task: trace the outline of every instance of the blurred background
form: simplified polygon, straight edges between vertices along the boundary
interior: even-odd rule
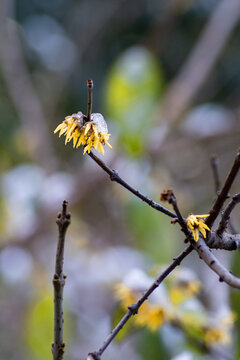
[[[67,0],[2,0],[0,7],[0,136],[1,170],[0,189],[0,358],[4,360],[51,359],[51,343],[53,339],[53,308],[51,279],[53,275],[57,238],[56,216],[64,199],[68,200],[73,219],[67,234],[64,269],[67,275],[65,290],[65,323],[66,359],[83,359],[89,351],[98,349],[110,330],[118,300],[114,294],[114,285],[139,268],[148,274],[152,269],[169,264],[184,246],[184,236],[168,217],[153,210],[118,185],[110,182],[107,176],[80,148],[76,150],[52,133],[65,116],[80,111],[86,114],[87,104],[86,79],[91,78],[94,82],[93,111],[102,113],[108,124],[112,149],[105,149],[104,161],[133,186],[158,202],[162,189],[173,188],[183,215],[207,213],[215,197],[215,187],[209,159],[214,153],[219,160],[219,178],[223,181],[234,159],[240,136],[240,44],[240,0]],[[227,359],[236,359],[240,354],[239,330],[240,294],[221,283],[195,255],[191,254],[183,263],[202,283],[202,289],[197,300],[208,314],[218,317],[220,313],[232,310],[236,315],[231,344],[220,355],[191,343],[184,333],[166,324],[154,332],[144,328],[111,345],[104,355],[104,359],[156,360]],[[223,262],[239,276],[239,254],[223,254],[218,252]],[[236,209],[232,221],[238,233],[240,216]],[[232,190],[232,194],[239,192],[239,176]]]

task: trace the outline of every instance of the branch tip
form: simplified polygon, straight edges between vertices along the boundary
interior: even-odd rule
[[[163,191],[160,196],[160,201],[165,202],[169,202],[167,203],[172,204],[172,200],[173,201],[175,197],[172,189],[167,189],[163,190]]]
[[[93,96],[93,83],[92,79],[88,79],[87,81],[88,93],[88,98],[87,115],[87,119],[85,120],[90,121],[91,119],[92,108]]]
[[[88,89],[93,88],[93,80],[92,79],[88,79],[87,82],[87,87],[90,88]]]
[[[67,213],[67,211],[68,201],[64,200],[62,204],[62,213],[63,217],[65,217]]]

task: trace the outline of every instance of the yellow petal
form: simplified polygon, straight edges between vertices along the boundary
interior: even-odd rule
[[[197,228],[195,231],[195,241],[198,242],[199,238],[199,232]]]
[[[205,239],[206,237],[206,230],[202,227],[200,225],[199,230],[202,234]]]
[[[190,223],[188,220],[187,225],[192,231],[194,228],[191,223],[191,221]]]
[[[97,127],[93,125],[93,129],[95,137],[98,137],[98,132],[96,128]]]
[[[109,141],[105,141],[105,142],[107,145],[108,146],[111,148],[113,147],[107,142]]]
[[[73,136],[73,147],[75,147],[80,134],[78,131],[75,131],[74,135]]]
[[[98,147],[98,151],[102,153],[104,156],[104,149],[100,141],[99,140]]]
[[[60,130],[66,126],[64,122],[62,122],[62,123],[58,125],[56,129],[54,130],[54,134],[58,132]]]
[[[71,127],[70,126],[67,132],[67,137],[66,135],[67,139],[67,142],[70,142],[74,135],[74,132],[77,125],[76,123],[73,123]]]
[[[98,137],[97,137],[94,142],[94,149],[96,149],[97,150],[99,142],[99,141]]]
[[[208,230],[209,232],[210,230],[210,229],[202,220],[201,225],[201,226]]]
[[[69,136],[68,132],[66,135],[65,142],[65,146],[67,144]]]
[[[67,130],[67,126],[64,127],[64,129],[63,127],[59,133],[59,137],[64,134]]]
[[[196,218],[195,220],[194,217],[191,215],[188,220],[190,224],[194,226],[196,222]]]
[[[198,218],[205,218],[211,215],[209,214],[204,214],[202,215],[194,215]]]
[[[197,219],[190,219],[191,224],[194,226],[194,225],[198,225],[198,223]]]
[[[81,134],[79,138],[78,145],[77,143],[77,148],[81,145],[85,146],[84,145],[86,144],[85,135],[84,137],[84,132],[81,132]]]
[[[70,130],[68,131],[73,132],[76,127],[77,127],[77,123],[75,121],[70,128]]]
[[[91,127],[91,123],[88,123],[85,128],[84,133],[84,135],[86,135],[90,129]]]
[[[91,145],[89,144],[86,146],[85,146],[83,154],[87,153],[86,152],[90,153],[91,147]]]
[[[90,136],[88,138],[88,143],[95,141],[94,140],[94,136],[95,138],[94,133],[93,131]]]

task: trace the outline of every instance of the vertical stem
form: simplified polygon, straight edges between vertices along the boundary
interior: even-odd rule
[[[216,194],[218,195],[220,192],[221,187],[219,173],[218,164],[218,160],[216,156],[214,155],[213,154],[210,160],[210,163],[212,168],[214,180]]]
[[[87,80],[88,94],[88,99],[87,116],[87,121],[90,121],[91,119],[92,108],[93,92],[93,81],[90,79]]]
[[[54,299],[54,341],[52,344],[52,348],[53,360],[62,360],[64,352],[65,347],[65,343],[63,341],[63,290],[65,283],[65,279],[66,277],[63,273],[64,252],[64,248],[66,231],[70,223],[71,215],[67,211],[67,201],[64,200],[62,206],[62,212],[58,214],[57,221],[58,228],[59,232],[57,250],[56,254],[55,273],[53,277]]]

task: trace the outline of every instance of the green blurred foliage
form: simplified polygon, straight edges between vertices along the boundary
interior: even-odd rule
[[[153,125],[152,116],[156,104],[159,100],[163,91],[164,82],[162,69],[156,57],[149,51],[145,47],[131,47],[119,55],[111,67],[106,78],[106,84],[104,97],[106,105],[106,113],[110,119],[117,122],[119,130],[119,141],[122,147],[126,149],[129,155],[139,156],[145,148],[146,140],[149,131]]]
[[[146,329],[144,329],[141,333],[138,339],[138,352],[143,360],[150,360],[148,359],[156,360],[161,358],[161,359],[165,360],[169,359],[169,355],[159,335],[159,332],[152,332]]]
[[[32,303],[28,311],[27,317],[26,332],[26,340],[29,347],[35,359],[52,359],[51,347],[49,339],[53,339],[53,300],[52,296],[47,293],[46,295],[41,294],[41,297]]]
[[[26,329],[23,335],[25,337],[26,341],[28,347],[31,352],[31,357],[37,360],[42,360],[43,359],[48,360],[52,359],[51,346],[51,339],[53,340],[54,333],[53,322],[53,296],[47,292],[48,293],[43,293],[31,303],[26,315]],[[64,338],[69,347],[70,331],[70,325],[68,313],[64,308]]]

